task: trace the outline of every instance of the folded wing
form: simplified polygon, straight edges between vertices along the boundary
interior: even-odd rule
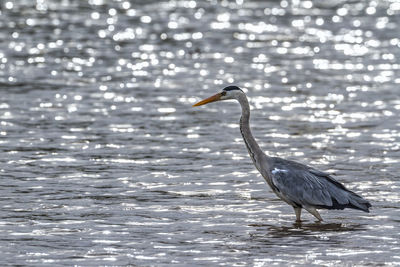
[[[271,169],[272,181],[275,188],[277,190],[288,199],[300,206],[330,209],[338,209],[351,208],[369,212],[370,203],[360,196],[344,187],[345,186],[333,178],[328,174],[299,163],[276,158]]]

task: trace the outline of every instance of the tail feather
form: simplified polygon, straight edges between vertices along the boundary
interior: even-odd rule
[[[318,206],[319,208],[330,209],[337,209],[342,210],[346,208],[350,208],[360,210],[369,213],[369,209],[372,205],[366,200],[352,191],[348,191],[346,195],[345,199],[336,199],[335,197],[331,197],[332,203],[333,204],[328,206],[324,205],[320,205]]]
[[[329,175],[322,173],[314,171],[314,174],[318,175],[319,177],[323,177],[328,184],[327,188],[329,188],[329,192],[332,201],[332,205],[326,206],[321,206],[321,208],[332,209],[343,209],[348,208],[357,209],[365,212],[369,212],[369,208],[372,206],[369,202],[359,195],[353,192],[348,189],[342,184]]]
[[[362,210],[363,211],[369,213],[369,209],[372,205],[366,200],[360,196],[355,193],[350,191],[349,198],[349,203],[351,206],[350,208]]]

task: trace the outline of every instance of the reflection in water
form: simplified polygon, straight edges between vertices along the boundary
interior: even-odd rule
[[[7,0],[0,3],[0,37],[7,42],[0,42],[0,203],[0,235],[1,265],[221,265],[260,266],[302,264],[307,265],[398,265],[399,201],[400,137],[398,85],[400,81],[398,29],[400,6],[396,1],[134,1],[89,0],[85,1]],[[302,225],[293,225],[292,209],[277,201],[251,163],[245,150],[237,124],[241,112],[235,103],[200,111],[190,108],[197,100],[232,83],[242,86],[251,100],[253,133],[263,149],[272,155],[297,160],[327,171],[372,202],[374,209],[367,215],[351,211],[335,211],[324,214],[325,223],[316,224],[306,215]]]
[[[313,223],[295,223],[291,226],[264,225],[248,225],[256,228],[256,234],[250,235],[253,237],[259,236],[260,237],[264,235],[260,233],[265,231],[265,237],[267,236],[275,238],[294,237],[304,237],[308,236],[313,237],[317,237],[322,234],[334,234],[339,232],[345,234],[355,231],[362,231],[366,230],[366,227],[360,224],[331,223],[322,223],[317,222]],[[327,236],[325,240],[330,240]]]
[[[363,226],[360,224],[354,224],[334,223],[323,223],[305,224],[302,223],[298,224],[294,224],[294,226],[298,229],[323,232],[333,232],[337,231],[338,232],[353,231],[364,230]]]

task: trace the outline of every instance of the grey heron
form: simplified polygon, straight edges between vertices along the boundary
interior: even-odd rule
[[[302,207],[318,219],[318,221],[323,221],[317,209],[337,209],[342,210],[346,208],[350,208],[368,212],[371,205],[369,202],[357,194],[349,190],[341,183],[335,179],[329,174],[297,162],[283,159],[278,157],[271,157],[265,154],[260,148],[252,134],[249,123],[250,115],[250,107],[245,93],[238,86],[227,86],[220,92],[193,105],[198,106],[218,101],[227,100],[237,100],[242,108],[242,112],[240,120],[240,131],[249,154],[255,166],[278,197],[294,208],[297,222],[300,222]]]

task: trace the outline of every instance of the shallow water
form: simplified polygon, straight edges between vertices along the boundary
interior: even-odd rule
[[[400,184],[399,180],[400,158],[399,36],[400,4],[393,1],[265,1],[109,1],[105,0],[71,1],[2,1],[0,19],[0,203],[0,265],[81,265],[195,265],[262,266],[295,264],[304,265],[400,265]],[[294,211],[274,195],[253,166],[248,156],[238,128],[240,109],[236,103],[227,102],[196,108],[190,107],[194,102],[217,92],[227,84],[237,84],[246,90],[252,109],[252,129],[260,145],[268,154],[299,161],[332,173],[349,188],[367,198],[374,206],[369,214],[353,210],[320,212],[325,222],[316,224],[312,215],[303,212],[304,224],[294,224]]]

